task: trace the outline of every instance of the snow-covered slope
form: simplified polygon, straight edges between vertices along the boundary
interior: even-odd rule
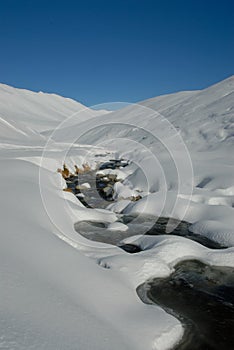
[[[233,147],[234,139],[234,76],[231,77],[206,89],[199,91],[185,92],[159,97],[144,101],[141,104],[146,107],[154,109],[170,120],[174,126],[181,129],[183,138],[188,146],[200,150],[211,149],[215,147],[219,147],[225,144],[229,144]]]
[[[4,84],[0,84],[0,117],[10,124],[14,123],[18,129],[24,128],[28,129],[30,128],[34,130],[34,132],[41,132],[48,129],[57,127],[62,121],[72,115],[76,114],[77,116],[76,122],[85,120],[91,117],[107,113],[107,111],[98,111],[90,109],[80,103],[69,98],[65,98],[55,94],[51,94],[40,92],[33,92],[28,90],[15,88]],[[0,136],[4,136],[4,130],[2,129]]]
[[[193,224],[192,229],[199,233],[205,234],[223,243],[234,245],[233,218],[234,199],[233,195],[234,177],[234,76],[201,91],[181,92],[144,101],[139,104],[134,104],[106,115],[74,125],[71,127],[65,123],[51,136],[54,140],[63,142],[67,141],[98,145],[103,145],[114,150],[119,155],[135,162],[137,167],[132,166],[132,173],[129,178],[133,187],[148,192],[147,205],[143,200],[129,208],[131,213],[142,211],[144,207],[145,213],[156,213],[155,204],[156,200],[158,208],[165,208],[164,214],[181,219],[185,218]],[[226,215],[221,214],[226,208]]]
[[[8,118],[4,119],[3,117],[0,117],[0,137],[1,143],[12,144],[20,144],[18,143],[27,144],[36,140],[38,142],[42,141],[42,136],[38,134],[28,127],[20,122],[17,122]]]
[[[234,76],[203,91],[183,92],[151,99],[108,114],[104,111],[93,111],[72,100],[51,94],[37,93],[0,85],[0,223],[0,282],[0,348],[6,350],[40,349],[99,350],[103,349],[168,350],[181,338],[183,330],[179,321],[158,307],[141,303],[136,293],[137,286],[152,276],[168,276],[178,261],[188,258],[200,259],[209,264],[234,266],[234,247],[215,251],[182,237],[169,236],[147,237],[132,237],[129,242],[137,242],[146,249],[138,254],[129,254],[113,246],[87,240],[74,230],[74,224],[80,220],[104,221],[112,225],[117,219],[118,207],[131,214],[141,213],[170,216],[191,222],[193,231],[207,236],[229,246],[234,246],[234,142],[233,138],[234,108],[233,94],[234,88]],[[141,189],[143,198],[137,202],[119,201],[113,204],[109,210],[87,209],[71,193],[63,192],[64,182],[55,170],[66,160],[67,165],[81,164],[86,157],[93,165],[98,158],[97,156],[111,149],[114,155],[131,159],[133,163],[120,171],[125,181],[116,191],[122,196]]]
[[[103,116],[99,119],[98,123],[103,125],[111,121],[115,121],[123,124],[127,123],[133,127],[121,128],[118,131],[116,127],[108,129],[108,135],[106,128],[98,129],[96,128],[89,132],[86,143],[90,137],[90,142],[96,138],[98,140],[115,137],[119,134],[121,137],[128,136],[132,131],[134,132],[135,124],[148,129],[154,132],[159,128],[158,121],[153,111],[159,113],[164,117],[168,119],[171,124],[180,131],[184,141],[190,150],[200,151],[209,150],[217,147],[220,148],[223,144],[233,146],[234,126],[234,76],[225,80],[204,90],[198,91],[180,92],[169,95],[161,96],[141,102],[137,105],[131,104],[127,107]],[[81,133],[82,124],[70,129],[68,124],[61,127],[54,137],[60,140],[72,140]],[[85,121],[83,130],[91,130],[93,127],[93,121]],[[161,125],[160,134],[168,136],[168,123],[165,126]],[[136,133],[135,137],[132,133],[131,137],[138,141],[143,136]],[[147,137],[144,144],[151,142],[150,137]]]

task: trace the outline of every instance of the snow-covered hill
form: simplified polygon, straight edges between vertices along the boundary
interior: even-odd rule
[[[170,120],[173,125],[181,130],[183,138],[188,146],[200,150],[211,149],[215,147],[220,147],[224,144],[230,144],[232,147],[234,143],[234,76],[231,77],[206,89],[199,91],[185,92],[169,95],[157,97],[149,100],[144,101],[140,104],[157,111]]]
[[[201,91],[182,92],[158,97],[111,112],[92,110],[75,101],[51,94],[37,93],[0,85],[0,267],[0,349],[9,350],[39,349],[98,350],[110,349],[117,350],[166,350],[172,348],[184,332],[179,321],[160,308],[142,303],[136,293],[136,288],[148,278],[168,276],[176,263],[186,258],[199,259],[209,264],[234,267],[234,131],[234,76],[221,82]],[[138,254],[129,254],[117,247],[88,240],[75,231],[74,224],[80,220],[103,221],[108,225],[117,222],[119,209],[128,214],[139,214],[161,215],[186,220],[192,224],[191,230],[231,247],[223,250],[212,250],[186,238],[173,236],[133,237],[130,241],[138,241],[146,249]],[[73,194],[61,190],[66,185],[56,170],[65,161],[71,167],[86,160],[93,164],[105,154],[110,158],[109,151],[112,156],[128,158],[133,163],[119,172],[125,181],[116,190],[118,201],[105,210],[85,208]],[[140,189],[143,198],[136,203],[120,197]]]
[[[5,141],[7,143],[13,142],[20,143],[27,142],[29,137],[38,133],[38,138],[42,138],[39,134],[43,131],[56,128],[61,123],[71,115],[77,115],[77,119],[72,119],[77,122],[77,120],[82,121],[108,112],[104,110],[100,111],[93,110],[72,99],[62,97],[58,95],[39,92],[33,92],[28,90],[15,88],[4,84],[0,84],[0,134],[1,142]]]
[[[20,134],[28,137],[36,133],[44,135],[49,135],[60,124],[65,122],[55,136],[61,141],[67,142],[79,135],[83,122],[85,125],[85,129],[92,129],[92,119],[87,126],[87,120],[96,116],[102,116],[102,119],[99,118],[99,123],[104,123],[110,120],[117,120],[121,123],[138,123],[153,130],[158,127],[157,123],[153,122],[149,111],[138,108],[138,105],[131,104],[127,107],[114,112],[110,113],[105,110],[95,110],[88,108],[76,101],[53,94],[32,92],[27,90],[15,88],[0,83],[0,123],[1,140],[21,138]],[[225,80],[206,89],[199,91],[192,91],[182,92],[161,96],[140,102],[140,105],[156,111],[166,118],[179,130],[187,146],[197,150],[205,150],[220,147],[224,144],[233,144],[234,130],[234,76]],[[100,140],[102,136],[100,130],[97,137]],[[124,134],[129,134],[130,130],[128,128]],[[116,129],[113,129],[113,135],[116,136]],[[120,136],[124,136],[123,129]]]
[[[121,137],[128,136],[132,133],[131,137],[138,141],[142,138],[142,134],[133,135],[135,124],[154,132],[159,127],[157,118],[155,118],[156,114],[153,114],[152,110],[160,114],[164,117],[168,119],[171,124],[180,131],[184,141],[191,151],[209,150],[217,147],[220,148],[223,144],[233,146],[234,128],[234,76],[225,80],[206,89],[199,91],[194,91],[182,92],[161,96],[141,102],[137,105],[131,104],[127,107],[121,109],[99,118],[98,123],[103,124],[113,121],[120,123],[132,125],[132,127],[120,128],[118,132],[116,127],[112,128],[101,128],[92,130],[95,125],[92,121],[84,121],[84,127],[80,123],[70,129],[68,125],[61,126],[61,128],[54,137],[60,140],[73,140],[81,134],[80,129],[91,130],[87,135],[87,139],[82,139],[88,143],[96,139],[100,141],[108,136],[109,138],[115,137],[119,134]],[[169,132],[168,125],[160,125],[161,129],[160,131],[161,135],[167,137]],[[147,137],[145,143],[153,142]]]

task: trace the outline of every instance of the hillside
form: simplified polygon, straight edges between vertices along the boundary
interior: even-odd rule
[[[199,260],[209,265],[234,267],[234,131],[234,76],[202,91],[181,92],[158,97],[125,107],[114,112],[94,111],[73,100],[51,94],[32,92],[0,84],[0,220],[1,224],[0,241],[0,325],[1,329],[0,348],[6,350],[44,349],[91,350],[169,350],[182,339],[184,328],[180,321],[159,306],[144,304],[137,293],[139,286],[149,279],[169,277],[177,263],[188,259]],[[79,167],[85,162],[97,167],[104,162],[122,157],[130,161],[128,166],[115,170],[122,179],[114,185],[115,200],[105,209],[85,207],[75,195],[63,190],[67,184],[56,170],[65,163],[73,170],[76,163]],[[159,216],[169,218],[168,223],[186,221],[190,231],[202,238],[207,238],[228,248],[222,249],[211,249],[200,243],[183,236],[177,236],[170,230],[163,234],[153,236],[145,235],[144,219],[151,218],[153,225]],[[84,221],[89,223],[88,236],[98,229],[101,235],[128,237],[124,242],[140,245],[141,251],[133,255],[117,246],[89,239],[74,227]],[[136,232],[133,221],[133,236],[129,237],[128,221],[122,220],[136,217],[141,219],[141,230]],[[136,193],[141,195],[137,202],[130,199]]]
[[[35,137],[35,134],[38,134],[38,140],[43,139],[39,134],[46,130],[55,128],[67,118],[75,114],[79,122],[98,115],[107,113],[107,111],[96,111],[91,109],[72,99],[62,97],[58,95],[40,92],[33,92],[28,90],[16,88],[4,84],[0,84],[0,133],[1,141],[19,143],[28,142],[28,138],[31,136]]]

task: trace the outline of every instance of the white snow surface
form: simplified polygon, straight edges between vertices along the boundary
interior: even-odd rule
[[[157,306],[143,304],[137,295],[136,288],[148,278],[168,276],[177,262],[185,259],[196,258],[209,264],[234,267],[234,137],[234,76],[202,91],[183,92],[154,98],[110,113],[88,109],[75,101],[52,94],[36,93],[0,84],[0,171],[1,207],[0,214],[1,226],[0,265],[0,349],[69,349],[76,350],[132,349],[158,350],[169,349],[183,336],[183,328],[179,321]],[[192,224],[191,230],[231,247],[223,250],[212,250],[188,239],[171,235],[161,236],[136,236],[128,238],[124,242],[138,244],[144,251],[130,255],[117,247],[88,240],[75,231],[74,225],[77,221],[88,220],[108,223],[110,233],[127,230],[126,226],[117,222],[117,212],[123,211],[128,214],[139,214],[162,215],[186,220]],[[71,169],[74,164],[80,165],[88,160],[93,167],[98,163],[100,154],[104,155],[101,159],[109,160],[111,154],[133,161],[128,167],[119,169],[118,176],[124,181],[116,187],[117,201],[106,209],[86,209],[73,194],[62,191],[66,183],[56,171],[65,161]],[[125,198],[139,194],[144,197],[135,203]],[[179,188],[176,170],[180,172]]]

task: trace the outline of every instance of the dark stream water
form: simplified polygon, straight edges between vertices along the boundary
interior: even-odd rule
[[[71,190],[84,205],[89,208],[106,208],[110,203],[113,199],[113,188],[116,181],[117,176],[112,174],[108,174],[105,176],[98,174],[96,170],[92,170],[66,179],[67,188]],[[122,159],[117,160],[111,159],[111,160],[100,165],[99,170],[109,169],[116,169],[127,166],[128,162]],[[90,188],[82,188],[82,184],[87,183],[90,185]]]
[[[185,330],[183,340],[173,348],[176,350],[234,350],[234,269],[226,267],[215,267],[206,265],[199,261],[192,260],[182,262],[175,266],[174,272],[168,278],[157,278],[147,282],[137,288],[138,296],[147,295],[147,300],[142,297],[142,301],[158,304],[181,321]],[[142,249],[134,244],[122,244],[122,240],[130,236],[143,234],[152,235],[165,235],[168,218],[162,217],[158,218],[142,216],[136,217],[128,215],[119,215],[119,221],[128,226],[127,231],[114,231],[108,230],[108,222],[101,222],[83,221],[75,224],[75,229],[82,235],[91,240],[117,245],[129,253],[139,253]],[[113,199],[113,188],[115,181],[97,176],[95,172],[91,172],[68,179],[67,185],[85,206],[89,208],[106,208]],[[184,237],[197,242],[211,249],[221,249],[226,248],[202,235],[195,234],[189,231],[189,222],[179,222],[175,230],[169,234]],[[78,187],[87,181],[92,188],[83,190]],[[104,163],[103,167],[115,168],[115,162]]]
[[[183,339],[178,345],[174,347],[174,350],[234,350],[234,269],[227,267],[216,267],[206,265],[199,261],[192,260],[190,261],[183,261],[175,266],[175,270],[168,278],[157,278],[138,287],[138,295],[143,295],[145,291],[149,300],[161,306],[168,312],[180,319],[185,328],[185,333]]]
[[[79,222],[75,225],[75,229],[82,235],[90,240],[102,242],[119,246],[120,247],[130,253],[137,253],[142,249],[134,244],[123,244],[122,241],[129,237],[137,235],[169,235],[166,232],[166,228],[169,218],[162,217],[158,218],[146,216],[135,217],[124,215],[120,216],[118,221],[127,225],[128,229],[125,231],[114,231],[108,230],[108,223],[85,221]],[[201,235],[195,234],[189,231],[190,224],[186,222],[180,222],[177,227],[170,235],[180,236],[197,242],[211,249],[223,249],[225,247]]]
[[[178,221],[178,226],[170,233],[177,236],[179,236],[184,237],[191,240],[195,241],[209,248],[214,249],[219,249],[226,248],[226,247],[204,236],[189,231],[189,227],[190,225],[189,223],[184,221],[180,221],[179,223]],[[154,225],[147,231],[147,235],[163,235],[167,234],[165,230],[169,220],[169,218],[161,217],[159,218],[158,218]]]
[[[166,228],[169,218],[161,217],[159,218],[147,216],[143,216],[119,215],[119,221],[127,225],[129,230],[125,231],[109,231],[107,228],[108,224],[101,222],[94,222],[88,221],[78,222],[75,226],[76,230],[82,235],[91,240],[103,242],[111,244],[118,245],[123,249],[130,253],[135,253],[140,251],[140,248],[132,244],[120,244],[121,241],[126,238],[131,236],[144,234],[151,235],[162,235],[166,234]],[[109,178],[98,175],[95,171],[90,171],[67,179],[67,186],[82,203],[84,205],[89,208],[98,208],[105,209],[113,200],[113,188],[116,181],[112,173]],[[189,223],[183,221],[178,223],[178,225],[171,234],[185,237],[195,241],[211,249],[220,249],[225,247],[201,235],[195,234],[189,231]],[[100,169],[115,169],[121,166],[127,166],[128,162],[123,160],[111,160],[108,162],[101,164]],[[83,189],[81,185],[89,182],[90,188]]]
[[[104,180],[98,178],[95,171],[91,171],[84,174],[77,176],[73,176],[66,180],[67,188],[71,190],[76,197],[82,202],[82,204],[88,208],[99,208],[103,209],[107,207],[111,203],[109,203],[112,199],[111,193],[109,195],[105,196],[103,191],[107,184]],[[82,188],[82,185],[87,182],[90,186],[90,188]],[[111,191],[111,186],[109,190]]]

